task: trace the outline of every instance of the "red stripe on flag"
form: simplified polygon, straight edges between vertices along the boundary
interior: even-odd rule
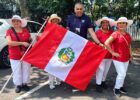
[[[96,45],[89,41],[88,41],[84,49],[79,57],[77,61],[69,73],[65,81],[66,82],[71,85],[79,89],[80,90],[84,91],[89,83],[91,79],[96,71],[100,63],[104,57],[106,55],[107,51],[101,47]]]
[[[48,63],[52,57],[55,52],[57,48],[61,42],[67,31],[67,30],[59,26],[54,24],[48,23],[45,29],[37,43],[33,46],[33,47],[26,55],[23,60],[24,60],[42,69],[46,68],[45,67]],[[42,51],[43,50],[45,51]]]

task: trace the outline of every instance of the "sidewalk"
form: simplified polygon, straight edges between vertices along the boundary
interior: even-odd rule
[[[31,96],[24,99],[27,100],[39,100],[37,99],[44,100],[140,100],[140,76],[140,67],[138,66],[133,65],[129,65],[129,67],[126,78],[124,85],[128,92],[128,94],[127,95],[123,95],[120,97],[116,97],[113,92],[114,84],[115,84],[116,72],[113,65],[112,65],[109,71],[109,73],[107,79],[108,89],[104,90],[103,93],[100,93],[96,92],[95,87],[95,74],[94,77],[90,83],[88,87],[85,92],[78,91],[70,86],[68,84],[64,83],[59,86],[57,86],[54,90],[50,90],[48,85],[44,86],[44,87],[37,91],[33,94],[29,95]],[[38,94],[38,96],[34,95],[37,94]]]
[[[124,85],[126,88],[128,92],[128,95],[124,95],[118,98],[117,99],[115,95],[114,97],[113,89],[115,81],[116,76],[116,72],[113,65],[112,65],[109,71],[109,73],[107,79],[108,89],[104,90],[103,93],[100,93],[96,92],[95,87],[95,74],[94,77],[88,87],[85,92],[78,91],[74,89],[70,86],[68,84],[64,83],[52,90],[49,88],[48,84],[39,89],[33,93],[29,95],[25,96],[27,97],[22,99],[23,100],[140,100],[140,66],[134,65],[129,65],[129,67]],[[13,99],[23,95],[24,94],[26,94],[26,92],[23,92],[19,94],[16,94],[14,91],[14,86],[11,79],[9,84],[3,94],[0,95],[0,98],[3,98],[3,100],[15,100]],[[34,68],[33,73],[33,74],[30,86],[31,86],[31,89],[33,89],[41,83],[39,82],[46,82],[47,80],[46,76],[43,72],[38,70],[39,69]],[[7,72],[6,70],[0,70],[0,74]],[[2,75],[1,78],[0,87],[6,82],[2,82]],[[6,78],[6,74],[5,74],[5,78]],[[10,96],[7,96],[8,95]]]

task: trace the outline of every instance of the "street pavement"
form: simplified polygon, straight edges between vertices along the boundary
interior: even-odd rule
[[[114,68],[113,63],[109,71],[107,79],[108,89],[104,90],[103,93],[100,93],[96,92],[95,87],[95,74],[94,76],[86,90],[87,91],[82,92],[75,89],[69,85],[63,82],[61,85],[56,87],[55,89],[51,90],[48,85],[48,78],[47,73],[34,67],[32,68],[31,81],[29,85],[31,89],[31,90],[27,92],[23,91],[20,93],[15,93],[15,88],[13,84],[12,79],[9,82],[2,94],[0,94],[0,100],[140,100],[140,65],[137,63],[140,63],[140,62],[138,59],[136,64],[130,64],[128,70],[124,85],[128,92],[128,94],[127,95],[123,95],[120,97],[116,97],[113,92],[113,89],[115,81],[116,76],[116,72]],[[0,69],[0,90],[4,84],[8,78],[9,78],[11,73],[11,69]]]

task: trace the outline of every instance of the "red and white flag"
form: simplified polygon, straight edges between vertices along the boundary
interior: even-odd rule
[[[49,73],[57,77],[67,83],[71,85],[80,90],[84,91],[97,69],[100,63],[104,57],[106,55],[107,51],[101,47],[83,38],[72,32],[67,30],[59,25],[51,24],[48,23],[42,35],[39,40],[33,47],[26,55],[23,60],[28,62],[39,68],[44,70]]]

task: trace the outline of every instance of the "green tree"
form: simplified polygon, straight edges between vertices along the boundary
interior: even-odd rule
[[[48,16],[52,14],[52,13],[56,13],[64,19],[65,19],[66,19],[67,15],[73,12],[73,8],[75,1],[71,0],[28,0],[27,5],[28,3],[29,11],[31,14],[32,18],[43,18],[44,16]],[[66,20],[62,20],[64,21]]]
[[[21,14],[22,17],[29,17],[30,16],[29,13],[27,4],[27,0],[19,0],[19,3]]]
[[[74,4],[77,2],[83,2],[85,6],[85,13],[87,14],[94,20],[98,19],[99,17],[106,16],[113,16],[117,18],[121,16],[125,16],[129,18],[136,18],[136,19],[140,18],[140,2],[139,0],[94,0],[95,1],[95,5],[90,3],[91,0],[0,0],[0,1],[5,2],[10,5],[15,3],[17,4],[17,8],[20,8],[21,14],[23,17],[26,16],[31,16],[32,19],[34,16],[37,21],[39,18],[43,18],[43,16],[48,16],[53,13],[56,13],[64,19],[66,19],[67,15],[73,13]],[[17,2],[18,1],[20,2]],[[25,6],[26,5],[28,6]]]

